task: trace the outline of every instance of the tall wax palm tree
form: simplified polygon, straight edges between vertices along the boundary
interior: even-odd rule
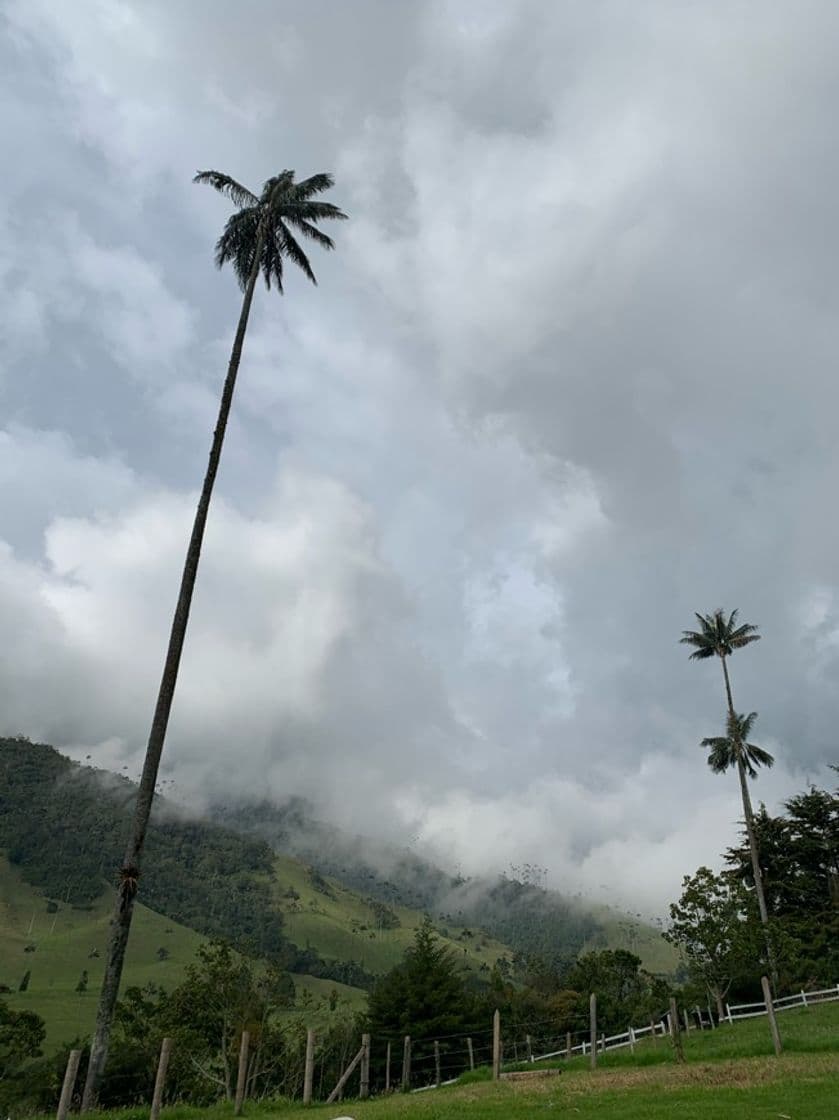
[[[209,460],[188,547],[140,783],[129,844],[121,869],[105,970],[82,1105],[93,1108],[104,1069],[111,1027],[140,876],[140,865],[185,637],[206,522],[230,410],[256,283],[261,272],[269,290],[273,283],[282,294],[284,261],[288,261],[300,268],[310,281],[317,282],[298,235],[326,249],[333,249],[333,241],[317,227],[320,221],[347,217],[337,206],[316,198],[334,185],[330,174],[318,174],[296,183],[294,171],[286,170],[267,180],[258,196],[226,174],[215,171],[198,172],[193,182],[209,184],[232,201],[237,208],[228,220],[216,246],[215,263],[220,268],[230,261],[244,294],[210,451]]]
[[[746,775],[754,777],[756,773],[754,762],[771,765],[772,757],[758,748],[748,746],[745,740],[756,717],[756,712],[745,718],[735,712],[727,660],[733,653],[760,639],[757,626],[747,623],[738,624],[738,610],[733,610],[727,618],[723,610],[719,609],[708,615],[696,614],[700,629],[696,631],[684,631],[680,642],[694,647],[690,657],[693,661],[718,657],[722,664],[727,706],[727,735],[724,739],[704,740],[702,745],[711,747],[709,763],[716,772],[722,772],[732,765],[737,766],[744,812],[744,820],[748,839],[760,919],[765,931],[768,958],[774,988],[777,988],[777,970],[771,936],[752,808]],[[750,755],[750,751],[759,753]]]

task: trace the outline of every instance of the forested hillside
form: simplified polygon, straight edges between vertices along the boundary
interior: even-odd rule
[[[629,917],[612,914],[607,922],[591,908],[571,901],[531,880],[533,868],[491,878],[452,876],[415,854],[366,837],[349,835],[317,819],[308,805],[298,798],[279,807],[265,802],[232,807],[215,807],[213,818],[265,840],[277,851],[299,857],[359,893],[379,900],[387,906],[406,906],[429,913],[443,932],[450,926],[484,931],[512,948],[514,957],[522,961],[535,953],[555,964],[572,961],[584,946],[640,948],[645,962],[654,943],[655,967],[671,972],[676,966],[676,956],[655,931]]]
[[[214,810],[211,820],[197,820],[158,797],[149,836],[141,893],[145,906],[201,934],[225,938],[250,955],[274,959],[292,971],[367,988],[375,974],[389,967],[426,913],[468,966],[480,971],[499,961],[502,968],[524,967],[534,953],[555,963],[571,961],[585,945],[624,946],[595,914],[534,883],[503,875],[491,880],[453,877],[415,854],[340,831],[316,819],[305,803],[295,800],[280,808],[267,804]],[[83,908],[102,898],[122,854],[135,788],[127,779],[76,764],[51,747],[19,739],[0,739],[0,849],[25,881],[55,901]]]
[[[89,905],[102,894],[121,859],[135,787],[125,779],[77,765],[51,747],[21,739],[0,739],[0,847],[26,882],[41,889],[45,896],[79,907]],[[159,800],[148,839],[141,895],[146,906],[205,935],[227,937],[243,950],[259,956],[281,956],[286,948],[281,917],[272,903],[273,854],[268,844],[217,825],[187,819]]]

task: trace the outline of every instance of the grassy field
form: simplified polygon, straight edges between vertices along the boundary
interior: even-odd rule
[[[640,957],[644,968],[655,974],[672,976],[680,962],[679,951],[663,938],[657,929],[639,919],[634,919],[608,905],[591,905],[590,910],[603,929],[583,946],[583,952],[602,949],[625,949]]]
[[[583,1061],[575,1061],[554,1075],[492,1084],[481,1070],[460,1084],[420,1094],[397,1095],[364,1102],[348,1100],[339,1105],[317,1105],[305,1110],[300,1105],[281,1103],[247,1104],[246,1115],[271,1120],[302,1120],[313,1113],[329,1120],[341,1114],[359,1120],[454,1120],[464,1115],[473,1120],[525,1120],[544,1115],[574,1116],[575,1120],[766,1120],[834,1120],[839,1113],[839,1005],[835,1004],[780,1015],[781,1030],[787,1049],[779,1059],[773,1056],[766,1020],[745,1021],[713,1031],[693,1032],[686,1038],[686,1064],[676,1066],[668,1043],[640,1045],[634,1056],[626,1052],[605,1056],[593,1073]],[[230,1104],[204,1110],[176,1107],[165,1110],[167,1120],[226,1120],[232,1113]],[[119,1120],[142,1120],[147,1110],[122,1110]]]
[[[358,961],[369,971],[378,974],[386,972],[401,959],[423,917],[419,911],[397,906],[392,908],[399,920],[399,928],[379,929],[372,907],[359,895],[331,879],[325,878],[328,894],[314,887],[307,866],[291,858],[278,857],[276,865],[278,906],[283,911],[286,935],[297,947],[314,947],[323,957]],[[461,927],[448,926],[449,937],[443,939],[463,962],[476,970],[485,964],[489,969],[501,955],[512,956],[510,948],[477,931],[472,936]],[[289,888],[300,896],[296,899],[287,898]]]
[[[45,1019],[48,1050],[92,1030],[104,966],[104,960],[111,901],[103,896],[89,910],[60,905],[57,912],[48,914],[46,900],[38,891],[23,882],[15,871],[0,857],[0,982],[13,990],[2,997],[14,1008],[33,1010]],[[123,987],[153,983],[171,990],[180,982],[204,937],[138,904],[126,960]],[[341,1004],[357,1009],[363,1007],[367,994],[359,989],[328,980],[293,973],[299,1009],[313,1012],[327,1004],[334,990]],[[88,974],[87,990],[81,994],[75,990],[85,969]],[[32,971],[27,992],[17,991],[27,969]],[[157,951],[166,949],[167,957],[161,961]],[[26,952],[27,946],[35,946],[34,951]]]
[[[57,1045],[91,1029],[104,968],[104,957],[110,912],[110,900],[104,897],[87,910],[61,905],[56,913],[48,913],[46,899],[37,891],[21,881],[19,875],[0,858],[0,983],[12,988],[12,994],[3,996],[12,1006],[36,1011],[46,1022],[48,1034],[47,1046]],[[124,986],[154,983],[169,987],[176,986],[203,939],[194,932],[138,904],[125,967]],[[84,970],[88,973],[87,991],[80,994],[75,991]],[[32,970],[28,990],[22,993],[17,990],[26,971]],[[164,961],[158,958],[158,949],[165,949],[168,956]],[[26,952],[27,946],[35,946],[34,951]]]

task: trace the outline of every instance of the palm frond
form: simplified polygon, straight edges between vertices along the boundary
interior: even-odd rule
[[[317,173],[294,185],[292,191],[294,201],[303,201],[332,188],[334,184],[334,179],[331,173]]]
[[[761,638],[756,625],[746,623],[730,632],[728,641],[732,648],[737,649],[741,648]]]
[[[767,751],[754,744],[743,742],[743,748],[744,764],[749,772],[749,776],[753,778],[757,777],[757,771],[756,767],[763,766],[770,769],[774,764],[774,757]]]
[[[235,205],[241,208],[255,205],[259,200],[252,192],[227,174],[212,170],[197,172],[193,179],[194,183],[205,183],[210,185],[233,201]]]
[[[690,659],[694,659],[699,660],[711,657],[716,654],[716,648],[712,640],[704,633],[688,631],[683,631],[683,635],[678,642],[684,644],[695,646],[694,652],[690,654]]]
[[[216,245],[215,263],[220,269],[227,261],[231,262],[240,285],[244,289],[251,271],[257,244],[260,215],[257,207],[251,207],[238,211],[229,218]]]
[[[317,280],[305,253],[284,222],[280,221],[275,234],[282,236],[279,242],[281,253],[299,267],[313,284],[317,285]]]
[[[728,730],[730,736],[737,735],[743,744],[749,736],[758,716],[757,712],[753,711],[747,715],[737,714],[732,721],[732,716],[728,716]]]
[[[329,250],[334,249],[334,243],[331,238],[310,222],[286,213],[284,216],[286,222],[292,225],[309,239],[314,241],[324,249]]]
[[[330,203],[318,201],[305,200],[301,201],[290,198],[284,201],[284,213],[289,216],[298,214],[302,217],[311,221],[330,220],[347,220],[347,215],[338,207]]]
[[[272,279],[279,293],[283,295],[283,259],[282,252],[274,236],[268,236],[263,251],[261,267],[266,286],[270,291]]]
[[[702,746],[710,751],[706,761],[714,773],[723,773],[737,762],[732,742],[728,737],[712,737],[702,740]]]

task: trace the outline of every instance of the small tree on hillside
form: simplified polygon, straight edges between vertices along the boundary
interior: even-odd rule
[[[45,1036],[45,1028],[43,1020],[33,1012],[11,1009],[4,1001],[0,1001],[0,1082],[29,1059],[40,1055]]]
[[[578,1022],[587,1023],[589,996],[596,993],[598,1004],[598,1022],[606,1031],[625,1029],[626,1024],[645,1020],[651,1015],[659,1013],[666,1005],[669,994],[667,984],[642,968],[640,958],[625,950],[620,949],[590,952],[580,956],[564,978],[568,988],[579,993]]]

